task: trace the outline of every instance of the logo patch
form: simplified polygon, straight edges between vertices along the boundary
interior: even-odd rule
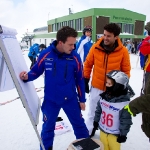
[[[45,58],[45,60],[49,61],[53,61],[53,58]]]

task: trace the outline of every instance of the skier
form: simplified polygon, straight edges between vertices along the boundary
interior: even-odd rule
[[[92,31],[92,27],[90,26],[85,26],[83,30],[83,34],[78,43],[77,44],[76,48],[77,52],[80,56],[83,63],[84,63],[85,60],[87,55],[88,54],[91,47],[93,43],[93,41],[91,39]]]
[[[94,134],[95,130],[99,127],[101,131],[100,132],[100,140],[104,145],[104,150],[120,150],[120,143],[121,143],[125,142],[127,138],[127,134],[129,131],[130,127],[132,124],[131,115],[127,112],[120,111],[123,107],[129,103],[130,99],[128,92],[127,86],[129,81],[128,76],[124,73],[118,70],[114,70],[109,72],[106,76],[106,91],[101,94],[100,95],[100,100],[98,101],[93,124],[94,127],[91,136],[91,138]]]

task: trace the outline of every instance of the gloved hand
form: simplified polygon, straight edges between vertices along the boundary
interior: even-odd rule
[[[126,142],[127,137],[125,136],[123,136],[119,135],[117,139],[118,144],[119,143],[123,143]]]
[[[98,130],[98,126],[99,126],[98,122],[94,121],[93,123],[94,129]]]
[[[88,82],[89,84],[89,79],[88,78],[84,78],[85,86],[85,92],[88,93],[89,93],[89,85]]]
[[[93,124],[93,128],[92,132],[90,136],[90,138],[94,136],[96,131],[97,129],[98,131],[98,126],[99,126],[98,122],[95,122],[94,120]]]

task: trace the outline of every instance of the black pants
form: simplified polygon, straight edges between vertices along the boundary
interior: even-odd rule
[[[37,59],[31,56],[29,56],[29,58],[31,62],[30,70],[34,64],[35,64],[36,60]]]

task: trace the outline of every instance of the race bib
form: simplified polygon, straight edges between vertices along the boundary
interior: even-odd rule
[[[108,133],[114,134],[118,134],[120,133],[119,128],[119,123],[120,125],[119,118],[119,112],[123,107],[129,103],[129,101],[125,102],[113,103],[108,102],[104,100],[100,99],[100,103],[102,110],[102,112],[100,120],[99,125],[101,128],[103,130]]]

